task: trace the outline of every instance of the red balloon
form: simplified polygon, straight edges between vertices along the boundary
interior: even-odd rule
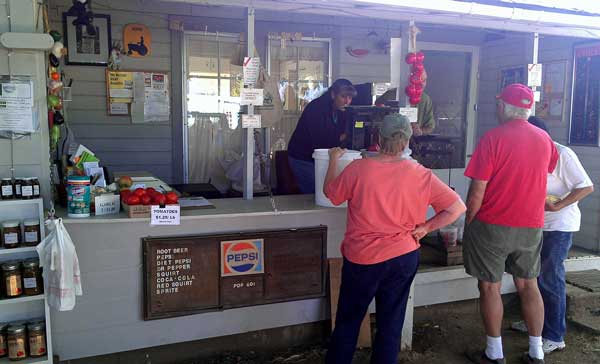
[[[411,64],[411,65],[415,63],[417,59],[417,55],[414,53],[408,53],[405,60],[407,64]]]
[[[51,75],[52,80],[58,81],[60,78],[60,76],[58,72],[52,72]]]
[[[416,97],[418,94],[417,87],[416,89],[415,85],[410,85],[406,87],[405,90],[406,95],[410,98]]]
[[[409,98],[409,100],[410,104],[414,106],[419,104],[421,100],[419,95],[419,97]]]
[[[422,83],[421,75],[414,75],[414,74],[410,76],[409,81],[411,84],[416,85],[421,85],[422,87],[423,81]]]
[[[424,70],[424,66],[423,63],[416,63],[412,65],[412,70],[413,72],[420,71],[422,72]]]
[[[425,58],[424,52],[420,51],[416,53],[416,59],[417,63],[423,63],[423,62]]]

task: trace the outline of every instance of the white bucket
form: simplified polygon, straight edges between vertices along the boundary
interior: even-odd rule
[[[315,201],[317,205],[328,207],[335,207],[327,197],[323,194],[323,186],[329,163],[329,149],[315,149],[312,156],[315,161]],[[362,158],[360,152],[351,150],[347,150],[338,162],[338,174],[342,172],[344,168],[350,164],[354,160]],[[348,203],[345,203],[337,207],[346,207]]]

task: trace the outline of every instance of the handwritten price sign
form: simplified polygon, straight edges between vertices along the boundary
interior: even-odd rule
[[[153,205],[151,208],[151,219],[150,226],[173,225],[180,225],[180,205],[168,205],[163,208],[157,205]]]

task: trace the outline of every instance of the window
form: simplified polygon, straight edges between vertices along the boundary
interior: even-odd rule
[[[575,55],[574,64],[575,70],[574,77],[570,132],[569,143],[581,145],[592,145],[596,146],[600,145],[599,135],[600,117],[600,44],[575,47]]]
[[[218,113],[226,115],[231,128],[236,129],[238,122],[239,102],[240,90],[243,84],[242,67],[232,64],[232,59],[239,56],[235,54],[245,51],[244,47],[238,40],[237,35],[229,35],[213,34],[211,35],[193,35],[188,38],[187,49],[188,93],[188,114],[199,113]]]
[[[329,85],[330,69],[330,39],[320,39],[302,38],[302,40],[286,40],[282,41],[280,37],[271,36],[269,40],[268,53],[269,63],[269,74],[279,80],[280,93],[284,106],[284,111],[299,114],[308,103],[322,94]]]
[[[245,54],[246,49],[239,39],[239,35],[208,34],[186,33],[185,52],[187,102],[186,106],[187,116],[185,134],[186,145],[184,151],[187,162],[184,173],[187,183],[210,183],[222,192],[226,192],[231,184],[226,175],[229,168],[240,159],[241,147],[241,134],[238,125],[240,106],[240,92],[243,82],[242,67],[239,58]]]

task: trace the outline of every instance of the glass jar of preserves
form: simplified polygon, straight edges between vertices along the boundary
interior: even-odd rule
[[[8,324],[4,323],[0,323],[0,358],[6,357],[8,355],[7,338],[7,334],[6,329],[8,328]]]
[[[27,325],[29,348],[29,352],[31,357],[41,357],[47,354],[46,340],[45,323],[43,322],[34,322]]]
[[[40,198],[40,185],[39,181],[37,177],[32,177],[30,178],[33,191],[33,198]]]
[[[23,177],[17,177],[15,180],[14,184],[15,192],[15,198],[17,199],[21,199],[22,197],[22,191]]]
[[[23,178],[22,181],[21,191],[22,199],[33,199],[33,187],[32,182],[30,178]]]
[[[12,298],[16,297],[21,296],[23,292],[22,287],[22,276],[19,262],[8,262],[1,265],[5,291],[5,296],[8,298]]]
[[[38,295],[43,292],[43,284],[41,271],[38,259],[31,259],[23,261],[23,270],[22,274],[23,280],[23,291],[26,296]]]
[[[35,246],[39,244],[41,240],[40,221],[35,219],[28,219],[23,222],[24,228],[24,232],[23,245],[28,246]]]
[[[21,246],[21,229],[19,221],[6,221],[2,223],[2,244],[4,248],[9,249],[13,248],[17,248]]]
[[[1,194],[0,195],[1,199],[4,200],[14,199],[15,195],[14,189],[14,185],[11,178],[2,178],[0,185],[1,189],[0,190]]]
[[[7,332],[8,356],[10,361],[16,361],[25,359],[27,356],[27,341],[26,328],[24,325],[16,324],[18,325],[12,324],[8,327]]]

